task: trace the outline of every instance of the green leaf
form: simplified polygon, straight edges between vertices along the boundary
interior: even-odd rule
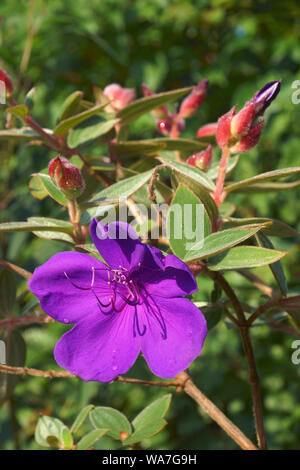
[[[35,132],[31,129],[27,127],[23,127],[23,128],[14,129],[10,129],[0,130],[0,139],[6,139],[4,140],[10,139],[19,141],[28,140],[41,140],[41,137]]]
[[[0,224],[0,232],[25,231],[33,232],[34,231],[50,231],[59,232],[72,233],[73,229],[73,226],[70,222],[52,218],[38,217],[29,217],[28,221],[20,222],[9,222]]]
[[[80,102],[83,96],[83,92],[81,91],[75,91],[67,97],[63,103],[59,114],[58,119],[59,122],[64,120],[73,115],[77,112],[79,108]]]
[[[28,108],[25,104],[22,104],[7,108],[6,107],[6,112],[10,113],[17,117],[18,117],[23,120],[28,114]]]
[[[28,185],[30,194],[35,198],[41,200],[42,200],[48,196],[48,193],[45,188],[39,176],[32,176],[30,180]]]
[[[151,423],[151,421],[157,420],[164,417],[170,407],[172,396],[171,394],[167,394],[157,399],[151,403],[138,414],[132,422],[135,431],[145,427]]]
[[[38,444],[43,447],[52,447],[56,448],[61,445],[63,448],[63,433],[65,429],[68,429],[62,421],[58,419],[47,416],[43,416],[39,418],[35,432],[35,439]]]
[[[136,100],[124,108],[120,110],[116,113],[116,117],[121,119],[123,124],[127,124],[137,119],[142,115],[154,109],[171,102],[179,99],[192,90],[193,87],[184,88],[175,90],[152,95],[152,96],[147,97]]]
[[[6,269],[2,269],[0,273],[0,316],[7,317],[12,314],[16,299],[17,287],[15,276],[12,272]]]
[[[3,352],[4,358],[0,356],[1,362],[5,363],[9,366],[24,367],[26,355],[26,345],[21,334],[16,329],[0,336],[1,343],[0,344],[1,349],[0,352]],[[0,402],[8,398],[12,393],[14,389],[19,380],[20,376],[16,375],[8,374],[0,372]]]
[[[72,435],[70,431],[66,426],[65,428],[63,428],[61,437],[62,441],[63,449],[66,450],[71,450],[73,446],[73,439]]]
[[[89,118],[72,129],[68,136],[67,142],[69,147],[73,149],[81,145],[89,143],[103,135],[107,134],[119,121],[118,119],[106,120],[99,116],[96,115]]]
[[[131,426],[125,415],[118,411],[112,408],[100,406],[93,409],[90,414],[90,419],[93,426],[98,429],[109,429],[108,436],[112,437],[115,439],[120,439],[120,432],[126,432],[130,435],[132,432]]]
[[[209,257],[217,254],[227,250],[232,247],[244,241],[249,238],[255,234],[265,226],[263,225],[251,225],[238,228],[230,229],[214,233],[205,238],[204,242],[201,241],[195,244],[189,251],[185,257],[184,261],[193,261]]]
[[[152,141],[136,141],[122,142],[114,145],[113,149],[114,153],[121,156],[138,155],[146,155],[151,154],[155,155],[161,150],[165,148],[164,144],[158,142]]]
[[[35,103],[36,97],[36,88],[34,87],[29,90],[30,91],[26,94],[25,99],[25,104],[30,112],[33,108]]]
[[[259,217],[257,218],[232,218],[228,217],[223,223],[223,228],[234,227],[249,224],[258,224],[271,223],[261,230],[266,235],[270,236],[287,237],[294,237],[299,235],[296,230],[285,223],[281,221],[275,219]]]
[[[211,232],[211,225],[203,205],[199,199],[187,187],[182,184],[180,184],[177,189],[171,204],[167,219],[168,234],[167,234],[173,253],[180,258],[183,259],[188,251],[188,247],[194,245],[196,240],[203,239]]]
[[[119,155],[123,155],[154,154],[161,150],[168,151],[179,150],[177,151],[193,152],[203,150],[206,145],[196,140],[177,138],[179,139],[163,138],[157,138],[155,139],[150,139],[138,141],[132,141],[120,142],[114,146],[114,152]]]
[[[126,179],[120,181],[114,184],[109,187],[104,189],[95,195],[88,203],[98,203],[98,205],[87,210],[82,216],[82,223],[84,224],[89,223],[92,218],[98,216],[106,211],[108,207],[110,207],[112,203],[117,204],[120,199],[124,199],[132,195],[139,189],[151,178],[152,170],[146,172],[135,175]],[[108,205],[99,205],[104,203],[105,201]]]
[[[100,104],[102,105],[97,105],[87,110],[75,115],[68,118],[62,121],[57,125],[53,131],[54,136],[55,135],[63,135],[70,129],[74,127],[83,122],[92,116],[101,113],[106,105],[104,104]]]
[[[236,210],[236,206],[233,203],[226,201],[222,203],[220,207],[220,218],[224,219],[231,216]]]
[[[80,411],[71,427],[71,432],[74,434],[78,431],[81,426],[88,416],[90,412],[94,407],[94,405],[88,405],[85,407]]]
[[[172,169],[178,174],[187,178],[186,181],[189,187],[191,183],[196,183],[200,186],[209,191],[215,191],[215,186],[212,180],[203,172],[197,168],[193,167],[190,165],[172,160],[165,157],[160,157],[159,160],[163,163],[167,165]]]
[[[223,253],[209,259],[208,266],[211,270],[219,271],[220,270],[232,270],[246,268],[253,268],[263,266],[274,263],[284,256],[287,253],[259,247],[249,246],[238,246],[240,247],[235,247]]]
[[[278,261],[269,265],[270,268],[276,281],[279,288],[283,295],[286,296],[287,294],[287,285],[286,280],[281,262],[282,261]],[[274,247],[272,243],[263,233],[256,234],[256,238],[259,246],[270,249],[274,249]]]
[[[215,221],[219,218],[219,211],[217,206],[215,202],[211,196],[209,192],[200,185],[190,180],[182,174],[178,173],[177,172],[176,177],[177,181],[183,183],[190,188],[193,192],[200,200],[204,205],[208,216],[212,225],[213,225]]]
[[[214,306],[202,309],[202,313],[203,313],[206,319],[207,325],[208,330],[210,330],[216,326],[222,318],[223,310],[222,306],[217,305],[219,306]]]
[[[283,183],[275,182],[259,183],[253,184],[249,186],[245,186],[239,187],[234,189],[235,192],[248,194],[249,193],[263,193],[274,192],[283,191],[297,187],[300,185],[300,181],[297,181],[293,182]]]
[[[102,436],[108,432],[108,429],[94,429],[86,435],[78,442],[77,446],[77,450],[85,450],[93,446],[93,444],[99,440]]]
[[[149,438],[160,431],[165,427],[167,423],[163,418],[168,410],[170,405],[172,396],[170,393],[159,398],[149,405],[133,420],[132,424],[134,428],[134,433],[123,441],[123,445],[131,445],[144,439]]]
[[[33,175],[40,179],[40,181],[48,195],[55,200],[55,201],[64,206],[67,206],[67,200],[63,193],[54,184],[49,176],[43,173],[39,173]]]
[[[153,436],[161,431],[167,424],[167,422],[163,419],[159,419],[154,421],[152,421],[145,427],[139,429],[133,433],[131,437],[127,438],[122,442],[123,446],[131,445],[138,442],[142,441],[143,439],[147,439]]]
[[[265,173],[240,181],[236,183],[232,183],[225,186],[225,190],[228,192],[234,191],[241,188],[253,185],[253,184],[260,183],[268,181],[275,181],[279,179],[291,176],[300,173],[300,167],[292,167],[283,169],[275,170]]]

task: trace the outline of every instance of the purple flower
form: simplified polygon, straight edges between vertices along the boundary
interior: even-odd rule
[[[197,291],[197,285],[189,268],[174,255],[163,256],[157,248],[142,243],[130,225],[122,222],[116,222],[106,226],[93,219],[90,230],[93,241],[106,264],[89,255],[76,252],[63,252],[55,255],[43,265],[36,269],[29,282],[29,288],[39,299],[43,310],[57,321],[76,324],[57,343],[54,353],[57,364],[87,381],[92,380],[107,382],[113,380],[117,375],[125,373],[131,368],[141,350],[153,374],[163,378],[171,378],[184,369],[200,354],[207,331],[205,317],[189,299],[181,297]]]

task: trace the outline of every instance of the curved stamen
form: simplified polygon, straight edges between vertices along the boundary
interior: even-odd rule
[[[136,329],[139,335],[140,336],[144,336],[144,335],[146,332],[146,326],[144,323],[143,327],[143,331],[140,330],[139,320],[138,317],[137,308],[135,307],[134,317],[133,330],[133,334],[135,338],[136,336]]]
[[[84,287],[76,285],[70,278],[66,272],[64,270],[64,273],[65,277],[69,280],[74,287],[79,289],[82,290],[89,290],[93,288],[95,279],[95,269],[96,268],[92,267],[92,278],[91,285],[88,287]]]

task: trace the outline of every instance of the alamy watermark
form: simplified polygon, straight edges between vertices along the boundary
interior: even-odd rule
[[[6,104],[6,86],[4,81],[2,80],[0,80],[0,104]]]
[[[6,364],[6,345],[4,341],[2,340],[0,340],[0,364]]]
[[[101,224],[110,225],[107,230],[103,230],[100,224],[97,229],[97,234],[100,239],[108,238],[117,239],[136,238],[136,234],[142,239],[150,238],[156,240],[160,238],[170,238],[170,234],[174,240],[183,240],[185,250],[198,249],[202,247],[205,233],[205,210],[203,204],[173,204],[171,207],[164,203],[148,206],[139,203],[132,205],[125,199],[120,199],[116,205],[108,204],[110,205],[100,206],[96,213],[96,217],[101,219]],[[126,230],[121,230],[113,223],[118,221],[125,222],[131,226],[134,230],[130,231]]]
[[[300,102],[300,80],[294,80],[291,86],[295,90],[292,94],[291,100],[293,104],[299,104]]]
[[[299,365],[300,363],[300,340],[294,340],[291,347],[296,350],[292,353],[291,359],[293,364],[295,365]]]

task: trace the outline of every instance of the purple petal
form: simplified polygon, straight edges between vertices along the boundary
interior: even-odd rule
[[[112,380],[118,375],[126,373],[134,363],[140,351],[140,336],[133,337],[133,326],[134,316],[132,311],[132,307],[126,306],[121,312],[108,317],[103,320],[103,316],[92,315],[89,319],[85,319],[79,322],[68,332],[60,339],[55,348],[54,355],[57,362],[60,366],[79,376],[86,381],[93,381],[108,382]]]
[[[152,270],[151,268],[142,270],[140,275],[142,280],[145,284],[145,288],[149,294],[170,298],[171,297],[179,297],[183,295],[188,295],[198,290],[196,281],[188,266],[182,261],[174,255],[167,255],[163,260],[163,270]]]
[[[74,323],[83,318],[95,312],[99,312],[99,304],[96,297],[90,288],[93,280],[93,272],[92,268],[95,268],[95,274],[94,283],[98,298],[104,303],[108,303],[111,290],[107,284],[107,275],[105,264],[99,261],[93,257],[82,253],[72,252],[62,252],[53,256],[45,263],[35,270],[28,284],[29,288],[39,299],[43,310],[58,321],[65,323]]]
[[[148,308],[144,305],[138,307],[138,314],[141,322],[143,320],[146,325],[147,330],[145,335],[141,337],[142,341],[142,352],[152,372],[159,377],[164,378],[173,378],[180,372],[187,368],[191,363],[201,352],[202,348],[207,332],[206,322],[205,318],[198,308],[190,300],[182,298],[170,299],[153,296],[149,303]]]
[[[277,80],[277,81],[268,82],[267,84],[254,95],[254,104],[257,112],[256,117],[257,117],[263,114],[267,108],[277,96],[280,90],[281,84],[281,80]]]
[[[108,225],[105,225],[93,219],[90,225],[90,231],[92,239],[96,247],[103,258],[111,268],[117,269],[120,265],[126,268],[134,267],[140,262],[144,255],[145,247],[141,242],[133,228],[128,224],[124,222],[115,222]]]

